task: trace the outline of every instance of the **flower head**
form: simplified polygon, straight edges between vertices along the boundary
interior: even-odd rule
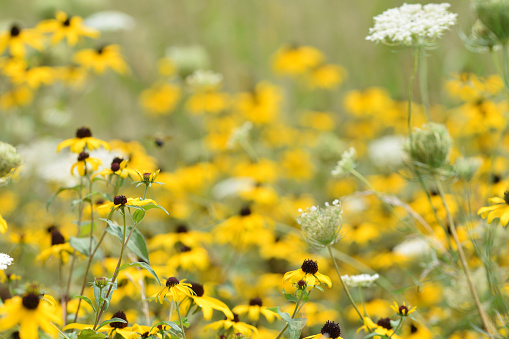
[[[417,307],[415,306],[411,308],[407,307],[404,301],[403,304],[404,305],[398,305],[395,301],[393,306],[392,304],[391,307],[398,315],[403,316],[407,316],[414,312],[415,311]]]
[[[154,172],[147,171],[143,171],[142,173],[137,170],[135,170],[138,176],[140,182],[147,184],[148,184],[150,187],[152,183],[158,183],[155,181],[160,171],[161,170],[158,170]]]
[[[341,277],[344,283],[349,286],[352,287],[369,287],[379,278],[378,274],[373,275],[365,274],[362,274],[353,276],[346,275]]]
[[[247,314],[250,321],[258,321],[261,313],[269,322],[273,322],[278,316],[277,314],[263,306],[262,298],[257,297],[250,300],[248,305],[240,305],[233,308],[233,312],[240,315]]]
[[[107,45],[96,49],[85,49],[77,52],[74,56],[74,61],[85,68],[93,71],[98,74],[102,74],[109,68],[121,74],[125,74],[130,70],[120,52],[120,47],[117,45]]]
[[[99,159],[95,158],[91,158],[87,152],[80,152],[78,156],[77,161],[71,168],[71,174],[74,174],[74,170],[77,168],[80,176],[85,176],[89,172],[89,168],[90,168],[95,171],[102,163],[103,162]],[[86,166],[88,165],[89,167]]]
[[[451,4],[445,3],[420,5],[422,4],[405,4],[400,7],[387,10],[374,18],[374,27],[370,28],[369,34],[365,39],[378,43],[407,46],[428,44],[432,43],[443,35],[456,21],[457,14],[447,12]]]
[[[60,10],[56,14],[55,19],[43,20],[37,27],[37,29],[43,32],[52,34],[51,41],[52,45],[58,44],[61,40],[66,39],[69,45],[74,46],[82,36],[96,38],[100,35],[97,30],[89,28],[83,25],[83,18],[76,16],[70,16]]]
[[[345,177],[349,175],[352,169],[356,167],[356,150],[352,147],[343,153],[340,161],[338,161],[336,166],[331,173],[334,177],[339,178]]]
[[[0,142],[0,179],[8,175],[21,164],[21,156],[13,146],[7,143]]]
[[[185,279],[179,280],[175,277],[171,277],[166,280],[165,286],[157,293],[156,297],[156,301],[162,304],[164,301],[165,297],[172,301],[181,302],[185,298],[194,294],[194,291],[191,289],[192,285],[188,283],[185,283]]]
[[[157,204],[154,200],[150,199],[132,198],[128,198],[123,195],[119,195],[114,197],[113,201],[111,202],[106,203],[98,207],[100,209],[104,209],[109,208],[115,210],[117,210],[124,207],[135,206],[143,206],[152,203],[157,206]]]
[[[324,247],[336,243],[340,238],[340,231],[342,224],[342,207],[339,200],[335,200],[330,204],[325,202],[325,207],[314,206],[305,210],[306,211],[298,210],[301,214],[297,219],[298,224],[300,225],[307,240],[312,245]]]
[[[339,324],[337,324],[333,321],[327,321],[321,329],[321,333],[304,338],[305,339],[342,339],[341,334],[341,330],[339,326]]]
[[[44,47],[43,41],[43,37],[37,30],[33,29],[22,29],[19,25],[13,24],[10,29],[10,30],[0,33],[0,53],[3,53],[5,49],[9,48],[9,52],[12,56],[21,58],[25,57],[26,53],[26,45],[41,51]]]
[[[494,219],[500,218],[500,223],[505,227],[509,222],[509,191],[505,191],[504,198],[496,197],[491,198],[488,200],[491,206],[483,207],[480,208],[477,213],[479,215],[483,218],[487,218],[487,222],[491,224]]]
[[[300,269],[292,271],[286,272],[283,278],[283,282],[288,281],[300,288],[301,284],[300,281],[304,281],[306,287],[311,287],[318,286],[322,284],[326,284],[329,288],[332,287],[332,283],[329,277],[318,272],[318,263],[310,259],[306,259],[303,263]]]
[[[13,259],[8,255],[4,253],[0,253],[0,270],[4,270],[7,269],[7,266],[11,265],[13,261]]]
[[[80,153],[86,150],[85,148],[90,151],[103,147],[109,151],[110,147],[108,143],[99,139],[92,137],[92,131],[87,127],[82,127],[77,129],[75,138],[67,139],[60,143],[57,147],[57,152],[59,152],[66,147],[70,147],[71,152],[76,153]]]

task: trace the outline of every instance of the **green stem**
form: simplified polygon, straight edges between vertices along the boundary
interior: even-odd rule
[[[408,102],[408,127],[410,139],[410,144],[412,140],[412,127],[411,123],[412,113],[412,95],[413,83],[415,79],[417,71],[418,61],[419,52],[417,48],[415,48],[414,53],[414,61],[413,70],[411,74],[408,86],[407,98]]]
[[[361,301],[364,313],[365,318],[366,317],[369,317],[368,312],[367,312],[363,297],[362,288],[362,286],[358,286],[359,293],[359,297]]]
[[[300,295],[295,307],[292,315],[291,318],[294,319],[296,315],[297,315],[301,308],[299,308],[299,306],[302,300],[302,298],[305,292],[303,291],[301,291]],[[284,328],[281,330],[276,338],[277,339],[281,338],[281,337],[289,326],[289,323],[287,322]]]
[[[120,266],[122,261],[124,250],[126,246],[126,232],[127,228],[126,223],[126,219],[125,210],[122,210],[123,220],[123,237],[120,255],[112,278],[110,286],[106,295],[105,298],[108,299],[112,292],[113,285],[115,282],[118,275]],[[105,310],[106,302],[103,302],[100,309],[99,313],[93,328],[95,330]],[[134,227],[133,227],[129,236],[130,237],[132,233],[132,230],[134,230]],[[127,241],[129,241],[129,238],[127,238]]]
[[[405,318],[403,317],[401,317],[397,327],[396,328],[390,336],[389,339],[393,337],[393,335],[397,333],[398,329],[399,330],[403,323]]]
[[[362,323],[364,322],[364,318],[355,303],[347,287],[342,278],[338,267],[335,259],[332,253],[331,246],[327,246],[331,259],[334,264],[335,269],[338,276],[340,280],[344,290],[350,302],[354,308],[358,315]]]
[[[490,322],[485,313],[482,307],[481,303],[474,285],[472,279],[465,254],[464,254],[462,246],[458,236],[453,218],[445,198],[444,192],[440,183],[436,181],[437,188],[446,212],[449,222],[450,229],[459,254],[460,259],[465,275],[467,279],[467,283],[474,299],[476,305],[483,324],[485,329],[490,335],[493,339],[493,330],[494,332],[493,326]]]
[[[502,47],[503,47],[504,63],[504,74],[503,76],[505,85],[509,84],[509,56],[507,46],[505,43]],[[507,88],[507,86],[506,86],[506,90]]]
[[[425,53],[425,49],[422,47],[418,47],[420,63],[419,64],[419,75],[420,87],[421,99],[424,109],[425,114],[428,122],[432,122],[430,111],[430,101],[428,87],[428,76],[427,61]]]
[[[179,320],[180,326],[182,331],[183,339],[186,339],[186,337],[183,323],[179,308],[179,304],[175,301],[174,300],[176,308]]]
[[[143,197],[143,200],[147,199],[146,198],[149,186],[149,184],[147,183],[145,183],[145,189]]]

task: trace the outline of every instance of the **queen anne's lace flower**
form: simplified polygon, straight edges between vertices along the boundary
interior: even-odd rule
[[[13,260],[9,255],[2,253],[0,253],[0,270],[4,270],[7,269],[8,266],[12,264]]]
[[[419,4],[408,4],[404,3],[401,7],[390,9],[373,18],[375,22],[374,27],[370,28],[369,33],[366,39],[374,42],[409,46],[418,44],[431,43],[442,36],[445,31],[455,24],[456,20],[457,14],[448,12],[449,3],[423,5]]]
[[[361,275],[356,275],[352,276],[346,275],[342,276],[342,280],[343,280],[345,284],[351,287],[370,287],[379,277],[378,273],[374,275],[364,274],[359,274]]]
[[[322,247],[332,245],[340,239],[340,231],[342,224],[342,206],[340,201],[336,199],[330,204],[325,202],[325,207],[313,206],[305,210],[299,209],[300,215],[297,220],[308,242],[315,246]]]

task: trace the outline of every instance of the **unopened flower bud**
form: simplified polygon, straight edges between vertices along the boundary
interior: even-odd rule
[[[406,146],[406,150],[409,154],[412,161],[419,167],[427,167],[427,169],[432,171],[440,169],[449,163],[449,156],[452,146],[452,140],[447,129],[444,125],[436,123],[429,123],[424,125],[424,129],[416,129]]]
[[[13,146],[7,143],[0,142],[0,178],[6,177],[9,173],[21,165],[21,156]]]

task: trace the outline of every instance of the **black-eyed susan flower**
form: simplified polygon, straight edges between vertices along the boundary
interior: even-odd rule
[[[136,172],[130,169],[126,168],[127,166],[127,160],[125,160],[121,158],[115,157],[112,161],[110,168],[106,168],[103,170],[93,175],[93,177],[100,175],[104,177],[106,177],[112,175],[117,175],[121,177],[122,178],[127,178],[127,176],[131,176],[135,174],[136,174]]]
[[[234,318],[227,318],[224,320],[217,321],[210,324],[204,327],[204,330],[212,329],[217,331],[226,332],[231,332],[231,334],[235,334],[240,333],[245,336],[250,336],[254,333],[258,332],[257,328],[251,325],[239,321],[238,315],[234,313]]]
[[[18,86],[6,92],[0,96],[0,106],[3,110],[7,110],[16,107],[22,107],[27,105],[31,103],[33,99],[33,93],[31,89],[27,86]]]
[[[338,86],[343,80],[344,76],[346,72],[343,68],[337,65],[329,64],[322,64],[312,69],[309,75],[308,82],[309,85],[312,89],[317,88],[328,89],[332,89]]]
[[[273,68],[276,74],[287,75],[292,76],[302,74],[319,64],[323,59],[323,54],[315,48],[310,46],[305,46],[287,45],[280,48],[276,53],[273,60]]]
[[[321,333],[314,335],[306,337],[305,339],[342,339],[341,334],[341,330],[339,326],[339,324],[337,324],[333,321],[327,321],[321,329]]]
[[[361,330],[363,330],[367,333],[377,333],[383,336],[374,336],[375,339],[380,339],[389,337],[399,339],[399,336],[395,333],[391,323],[390,318],[381,318],[375,323],[368,317],[364,317],[364,325],[357,330],[358,333]]]
[[[67,243],[65,239],[58,229],[53,229],[51,232],[51,246],[48,248],[40,252],[37,256],[35,260],[39,262],[43,262],[47,260],[50,256],[54,256],[64,263],[67,263],[69,254],[74,252],[74,250],[68,241]]]
[[[496,197],[491,198],[488,200],[491,206],[483,207],[478,210],[477,214],[483,218],[487,218],[488,223],[492,223],[494,219],[500,218],[500,223],[505,227],[509,222],[509,191],[504,191],[504,198]]]
[[[407,307],[405,302],[403,302],[403,305],[398,305],[395,301],[393,306],[392,304],[391,307],[398,315],[403,316],[407,316],[414,312],[415,311],[417,307],[416,306],[412,307],[411,308]]]
[[[76,132],[76,137],[62,141],[57,147],[57,152],[59,152],[66,147],[70,147],[71,152],[76,153],[81,153],[86,149],[91,151],[102,147],[108,150],[110,149],[110,145],[106,142],[96,138],[92,137],[92,131],[87,127],[80,127]]]
[[[97,38],[100,34],[97,30],[84,26],[82,18],[77,16],[70,16],[60,10],[55,14],[55,19],[44,20],[38,24],[37,29],[42,32],[52,34],[51,40],[51,44],[54,45],[58,44],[61,40],[66,39],[68,44],[72,46],[76,45],[80,38],[83,37]]]
[[[103,162],[99,159],[95,158],[91,158],[87,152],[80,152],[78,156],[77,161],[71,168],[70,172],[74,175],[74,171],[77,167],[78,173],[80,176],[84,176],[88,174],[90,170],[90,167],[95,172],[102,163]],[[89,168],[88,169],[87,164],[89,167]]]
[[[158,170],[154,172],[146,171],[144,170],[142,173],[137,170],[134,171],[137,173],[140,182],[150,185],[148,186],[150,187],[152,183],[157,183],[155,180],[160,172],[159,168]]]
[[[0,331],[11,330],[14,326],[19,325],[19,337],[22,339],[34,339],[39,338],[38,328],[40,328],[46,333],[55,337],[58,335],[58,328],[52,324],[62,324],[61,316],[55,306],[54,299],[49,296],[42,296],[39,292],[38,286],[29,286],[26,291],[21,297],[17,296],[6,300],[4,304],[0,306]]]
[[[108,45],[95,49],[85,49],[77,52],[73,58],[75,62],[85,68],[93,71],[98,74],[102,74],[109,68],[121,74],[128,73],[129,69],[120,51],[120,46],[116,45]]]
[[[312,287],[314,286],[318,286],[322,284],[326,284],[329,288],[332,287],[332,283],[329,277],[318,272],[318,263],[310,259],[306,259],[303,263],[300,269],[292,271],[286,272],[283,278],[283,284],[285,281],[289,281],[293,284],[297,284],[301,281],[304,281],[306,286]]]
[[[150,199],[132,198],[128,198],[123,195],[118,195],[120,196],[115,196],[112,202],[108,202],[98,207],[100,209],[105,209],[109,208],[110,209],[117,210],[120,208],[127,206],[127,207],[132,206],[144,206],[148,204],[153,203],[154,205],[158,205],[157,204],[154,200]]]
[[[171,113],[175,108],[181,95],[181,89],[176,85],[164,82],[165,83],[157,83],[146,89],[140,94],[140,101],[142,106],[148,113],[156,115],[162,115]]]
[[[115,338],[117,334],[125,339],[132,339],[139,338],[142,333],[151,331],[151,326],[143,326],[135,324],[130,327],[127,318],[126,314],[122,311],[118,311],[114,313],[111,319],[116,318],[124,320],[126,322],[112,322],[98,329],[98,332],[104,332],[108,333],[109,338]],[[92,329],[95,325],[89,324],[71,323],[64,327],[63,330],[76,329],[81,330],[88,329]]]
[[[165,286],[159,291],[156,296],[156,301],[162,304],[166,296],[170,301],[181,302],[184,298],[192,296],[194,293],[192,289],[191,290],[192,285],[188,283],[184,283],[186,279],[182,279],[180,282],[176,277],[171,277],[167,279]]]
[[[261,298],[257,297],[250,300],[248,305],[239,305],[233,308],[233,312],[240,315],[247,314],[250,321],[258,321],[261,313],[269,322],[273,322],[278,316],[277,314],[267,308],[263,306],[263,302]]]
[[[198,283],[190,282],[191,288],[194,293],[188,296],[189,298],[184,299],[181,304],[181,306],[185,313],[191,307],[193,302],[201,309],[205,320],[210,320],[212,317],[214,309],[219,311],[223,313],[226,317],[232,319],[234,316],[232,312],[226,304],[219,300],[211,297],[207,295],[207,291],[206,287]]]
[[[24,46],[29,46],[33,48],[38,50],[42,50],[44,46],[43,42],[44,38],[37,30],[33,29],[22,29],[17,25],[12,25],[9,31],[7,31],[0,33],[0,53],[2,53],[8,48],[11,55],[15,57],[23,58],[26,53],[26,47]]]

